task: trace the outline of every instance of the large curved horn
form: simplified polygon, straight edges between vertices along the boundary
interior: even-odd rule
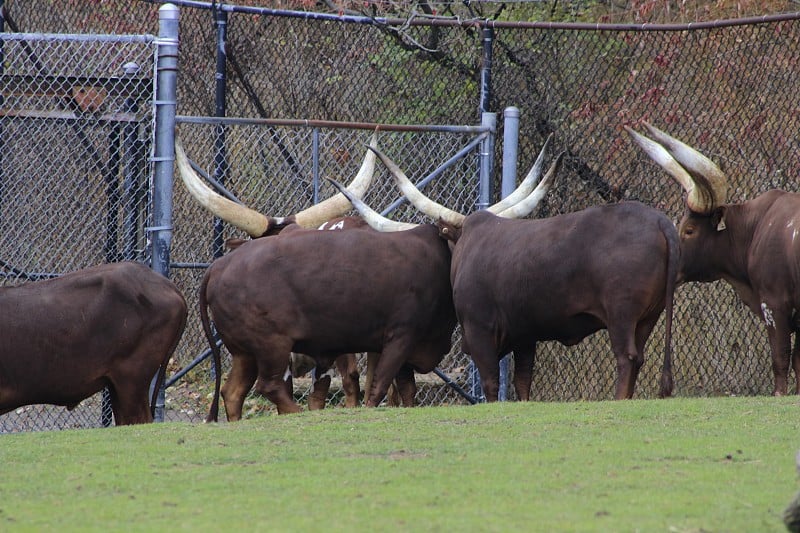
[[[498,214],[527,198],[532,192],[537,182],[541,176],[544,164],[544,159],[551,140],[554,134],[550,134],[545,142],[534,164],[525,178],[515,190],[503,199],[487,208],[488,211],[494,214]]]
[[[258,238],[265,234],[271,225],[268,217],[245,206],[236,203],[218,194],[206,185],[192,168],[179,141],[176,137],[175,144],[176,159],[180,176],[185,186],[196,200],[205,208],[216,216],[232,224],[248,233],[251,237]]]
[[[670,153],[690,174],[699,187],[705,189],[704,196],[710,197],[711,201],[710,211],[727,201],[728,182],[726,176],[714,162],[703,154],[645,121],[643,123],[650,133],[651,137],[667,149]]]
[[[394,178],[397,185],[403,194],[418,210],[436,220],[441,219],[453,225],[460,227],[463,223],[465,216],[442,205],[432,200],[419,191],[410,180],[395,163],[378,149],[369,147],[378,156]]]
[[[417,224],[394,221],[382,216],[371,208],[364,202],[341,184],[331,178],[327,178],[353,206],[367,223],[374,229],[383,232],[387,232],[402,231],[415,228]]]
[[[529,195],[528,197],[516,203],[510,207],[496,214],[504,218],[521,218],[526,216],[531,213],[555,182],[555,178],[559,171],[562,163],[563,158],[566,152],[562,151],[556,158],[541,181]]]
[[[175,145],[177,162],[181,178],[189,191],[201,205],[219,218],[241,229],[254,238],[262,237],[272,226],[285,224],[292,221],[305,228],[316,228],[323,222],[344,214],[350,209],[350,202],[340,193],[322,202],[288,217],[280,217],[272,218],[221,196],[208,187],[193,170],[182,148],[180,141],[176,139]],[[360,170],[348,187],[355,195],[362,196],[371,182],[374,173],[375,155],[368,150]],[[371,147],[377,146],[377,133],[374,133],[370,142]]]
[[[696,150],[646,122],[642,122],[655,140],[652,141],[628,128],[624,127],[633,137],[636,142],[686,190],[687,194],[686,202],[688,207],[693,211],[703,214],[708,214],[727,200],[728,181],[725,175],[714,162]],[[667,162],[663,152],[654,157],[653,153],[658,152],[652,145],[660,146],[663,151],[668,154],[671,162]],[[645,143],[642,139],[649,141],[649,146]],[[676,166],[681,168],[680,172],[676,170]]]
[[[705,187],[699,186],[695,180],[664,146],[640,134],[626,125],[625,129],[650,158],[665,170],[686,192],[686,202],[689,209],[697,213],[708,214],[714,209],[714,198]]]
[[[342,215],[351,209],[351,203],[344,194],[340,192],[327,199],[294,215],[294,219],[297,224],[306,228],[316,228],[324,222]],[[376,159],[375,154],[368,149],[359,172],[347,188],[357,198],[363,197],[373,178]],[[377,148],[377,132],[374,133],[368,146],[372,148]]]

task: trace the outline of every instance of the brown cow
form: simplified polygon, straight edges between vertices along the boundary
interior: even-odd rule
[[[295,226],[328,230],[362,229],[368,227],[359,217],[339,217],[350,208],[349,202],[341,195],[337,195],[314,206],[289,217],[271,217],[222,197],[207,186],[193,170],[180,143],[176,142],[176,159],[180,177],[191,194],[200,204],[217,217],[248,233],[253,239],[276,235],[285,228]],[[304,355],[293,353],[291,357],[291,375],[286,378],[299,377],[315,369],[315,376],[308,402],[310,409],[322,409],[325,405],[331,381],[327,368],[315,368]],[[360,392],[359,377],[355,354],[342,354],[334,363],[341,376],[346,408],[358,406]],[[364,194],[373,177],[375,158],[369,151],[358,173],[349,186],[349,191],[359,196]],[[370,384],[376,355],[370,354],[368,358],[369,371],[367,385]],[[228,239],[226,245],[231,251],[246,241],[241,239]],[[371,142],[373,146],[377,143],[377,136],[373,135]]]
[[[330,221],[330,218],[350,209],[350,203],[340,194],[313,207],[290,217],[276,218],[266,216],[224,198],[210,190],[193,171],[179,143],[175,147],[181,178],[198,202],[216,215],[242,229],[255,239],[266,236],[293,235],[295,231],[303,232],[302,228],[317,228],[321,230],[355,230],[364,229],[373,232],[359,217],[339,217]],[[359,390],[358,375],[354,354],[346,354],[334,359],[342,377],[343,388],[346,394],[346,406],[357,406]],[[330,361],[317,358],[315,362],[317,373],[312,393],[309,398],[309,407],[313,409],[324,407],[330,381],[330,376],[324,374],[330,366]],[[416,387],[411,366],[403,365],[396,376],[396,386],[403,404],[408,406],[413,405]],[[350,190],[360,196],[366,189],[372,177],[375,157],[370,151],[367,156],[358,175],[350,185]],[[369,394],[372,371],[377,354],[368,354],[367,396]],[[291,369],[301,367],[302,355],[292,353]],[[234,358],[234,368],[230,375],[235,375],[238,371],[239,360]],[[286,374],[287,388],[290,388],[291,374]],[[238,240],[234,244],[237,249],[244,241]],[[230,420],[231,415],[226,403],[226,411]],[[372,136],[372,145],[376,144],[376,137]],[[302,371],[308,371],[306,366]]]
[[[55,404],[72,409],[83,400],[108,386],[115,422],[119,425],[151,422],[154,414],[147,394],[153,378],[157,377],[153,400],[164,378],[166,365],[182,335],[187,320],[187,307],[183,296],[169,280],[138,263],[125,262],[101,265],[70,273],[53,279],[0,288],[0,339],[0,415],[29,404]]]
[[[765,323],[771,348],[774,379],[774,395],[786,395],[790,356],[796,379],[795,392],[800,394],[800,323],[798,311],[800,307],[800,195],[780,190],[771,190],[743,203],[726,204],[728,186],[726,177],[716,164],[692,148],[645,122],[652,140],[626,127],[637,144],[681,185],[687,193],[685,213],[679,225],[682,253],[679,282],[709,282],[723,278],[731,285],[745,304]],[[791,338],[792,332],[796,335],[793,350]]]
[[[540,220],[515,219],[531,211],[550,185],[560,165],[561,155],[555,161],[527,206],[522,201],[498,216],[487,210],[463,216],[425,198],[390,159],[378,152],[405,195],[417,208],[437,220],[444,238],[454,242],[451,272],[454,305],[463,331],[464,350],[471,355],[479,371],[487,401],[497,401],[499,384],[499,358],[513,350],[515,361],[514,386],[519,400],[529,400],[536,343],[547,339],[573,346],[592,333],[607,328],[617,363],[616,399],[631,398],[644,357],[644,345],[666,306],[667,328],[660,396],[669,396],[672,391],[671,360],[671,328],[674,291],[679,258],[678,232],[665,214],[637,202],[601,206]]]
[[[216,328],[233,357],[233,367],[222,391],[228,420],[239,420],[245,395],[256,382],[256,391],[275,403],[279,413],[297,412],[299,408],[286,386],[286,375],[291,351],[300,352],[313,357],[319,366],[329,367],[340,353],[369,351],[381,353],[366,405],[375,406],[382,400],[392,379],[404,365],[422,373],[432,371],[449,350],[455,319],[448,276],[450,251],[433,226],[426,226],[408,232],[387,234],[371,231],[327,231],[288,229],[276,236],[245,242],[236,251],[214,261],[207,271],[200,288],[200,309],[205,331],[210,334],[208,310],[212,313]],[[215,420],[218,407],[219,377],[208,420]],[[216,345],[212,343],[215,359],[220,358]]]

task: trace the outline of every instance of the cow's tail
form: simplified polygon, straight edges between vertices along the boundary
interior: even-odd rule
[[[674,224],[665,217],[660,221],[660,229],[665,238],[667,245],[667,267],[665,289],[665,336],[664,359],[660,384],[659,397],[664,398],[671,396],[673,391],[672,350],[672,328],[674,305],[674,296],[677,284],[677,280],[680,257],[680,247],[679,238]]]
[[[218,346],[212,330],[208,310],[206,292],[211,270],[209,269],[203,277],[199,291],[199,309],[202,326],[213,356],[214,371],[215,379],[215,387],[213,397],[205,422],[218,422],[219,403],[221,383],[221,359],[220,350]]]

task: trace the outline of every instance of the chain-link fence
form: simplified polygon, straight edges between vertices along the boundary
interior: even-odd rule
[[[756,23],[686,27],[612,28],[493,22],[490,90],[484,94],[486,22],[440,21],[365,24],[227,12],[226,114],[230,116],[437,124],[476,124],[482,96],[494,112],[513,105],[521,109],[520,172],[528,169],[548,134],[555,133],[553,151],[567,150],[567,158],[557,184],[534,215],[541,218],[601,203],[633,198],[663,210],[677,221],[684,207],[680,188],[632,145],[621,127],[645,119],[704,151],[722,166],[731,181],[731,201],[744,200],[775,186],[796,192],[800,160],[797,135],[800,112],[790,96],[797,83],[800,24],[794,17],[764,18]],[[771,392],[771,363],[764,329],[725,283],[683,285],[678,291],[674,331],[676,393],[680,395],[715,394],[765,394]],[[313,202],[313,186],[309,181],[311,129],[243,126],[225,128],[229,187],[250,206],[275,214],[286,214]],[[604,331],[571,348],[546,342],[538,349],[532,397],[544,400],[604,399],[612,396],[616,366]],[[182,8],[178,114],[212,116],[217,108],[216,46],[218,33],[211,10]],[[46,10],[44,0],[5,3],[20,31],[155,31],[157,7],[145,2],[103,5],[115,15],[103,19],[76,7]],[[412,176],[418,179],[443,162],[465,139],[450,136],[388,132],[381,135],[380,146]],[[175,231],[173,261],[204,264],[214,256],[212,221],[175,186]],[[358,167],[369,132],[357,130],[321,130],[320,159],[322,173],[348,180]],[[205,362],[167,390],[167,419],[201,419],[211,385]],[[476,160],[470,158],[444,175],[431,192],[449,206],[466,212],[475,208]],[[177,130],[192,158],[210,173],[214,171],[216,128],[184,124]],[[648,345],[646,362],[637,387],[637,397],[653,397],[656,392],[664,325],[657,326]],[[190,364],[204,347],[195,313],[173,361],[173,371]],[[173,269],[173,277],[192,304],[202,270]],[[389,181],[383,172],[368,199],[379,208],[387,206]],[[46,131],[28,134],[24,142],[41,144],[24,152],[34,155],[53,142]],[[41,217],[16,206],[15,227],[37,222]],[[63,174],[72,154],[53,159],[60,169],[37,172],[37,177]],[[424,404],[463,400],[420,392]],[[404,209],[397,218],[419,220],[416,214]],[[261,411],[267,405],[254,399],[250,411]],[[29,247],[3,234],[25,253]],[[450,369],[457,376],[464,365],[456,362]],[[225,227],[224,237],[237,234]],[[330,193],[323,183],[321,198]],[[70,257],[81,256],[69,246]],[[281,145],[293,156],[288,161]]]

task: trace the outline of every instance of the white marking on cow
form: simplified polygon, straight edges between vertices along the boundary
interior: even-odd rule
[[[340,230],[344,229],[344,222],[345,221],[341,220],[327,228],[329,230]]]
[[[326,227],[328,223],[328,221],[324,222],[316,229],[320,230],[324,230]]]
[[[291,377],[291,367],[292,366],[288,365],[283,378],[284,381],[288,381]]]
[[[795,219],[790,219],[786,226],[787,229],[792,229],[792,243],[793,245],[798,235],[799,232],[800,234],[800,229],[796,228],[795,225]]]
[[[764,318],[765,322],[767,326],[775,328],[776,324],[773,315],[772,310],[768,308],[767,303],[762,303],[761,306],[762,314]]]

